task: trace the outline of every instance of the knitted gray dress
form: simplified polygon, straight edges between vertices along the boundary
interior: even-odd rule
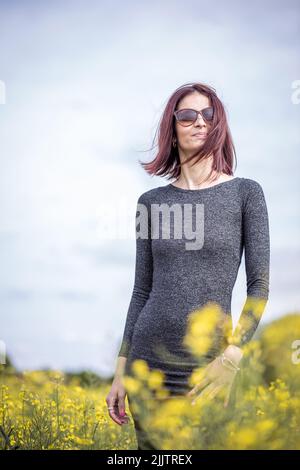
[[[165,375],[164,384],[172,394],[183,394],[190,388],[188,382],[189,376],[199,363],[183,343],[189,313],[211,301],[216,302],[231,319],[231,305],[232,293],[244,250],[247,281],[247,298],[240,318],[247,319],[246,326],[235,345],[242,346],[251,340],[261,319],[247,305],[247,299],[254,297],[267,300],[269,293],[269,277],[270,249],[268,213],[262,186],[250,178],[236,177],[229,180],[204,189],[192,190],[179,188],[171,184],[146,191],[139,197],[136,213],[136,254],[135,279],[124,330],[119,356],[127,357],[125,373],[130,375],[132,362],[136,359],[146,360],[151,370],[159,368]],[[215,344],[202,359],[210,361],[225,348],[221,338],[216,338]],[[137,234],[147,217],[147,233]],[[146,217],[141,223],[141,213]]]

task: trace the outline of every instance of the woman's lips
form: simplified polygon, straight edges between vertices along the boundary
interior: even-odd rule
[[[200,134],[194,134],[193,137],[199,138],[203,138],[207,135],[206,134],[202,134],[198,133]]]

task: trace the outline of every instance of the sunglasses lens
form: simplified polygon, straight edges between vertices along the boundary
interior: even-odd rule
[[[204,119],[209,121],[212,120],[213,116],[213,107],[207,107],[209,108],[205,108],[202,112],[202,116],[203,114]]]
[[[194,110],[188,109],[187,110],[183,110],[178,112],[177,115],[177,120],[183,125],[187,125],[187,126],[194,122],[197,116],[197,114]]]

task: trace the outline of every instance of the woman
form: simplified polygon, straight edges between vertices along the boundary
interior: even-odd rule
[[[136,261],[134,286],[128,311],[113,384],[106,400],[111,418],[120,425],[128,422],[125,407],[126,392],[122,380],[125,374],[130,374],[132,362],[136,359],[142,359],[146,361],[150,369],[158,369],[164,373],[164,384],[172,396],[181,395],[192,397],[204,392],[211,398],[220,392],[225,392],[224,407],[231,403],[232,386],[243,354],[243,346],[250,341],[258,325],[269,296],[269,272],[270,250],[268,213],[263,190],[259,183],[252,179],[233,176],[233,155],[235,151],[222,102],[211,87],[198,83],[190,83],[177,88],[168,101],[159,127],[158,154],[151,163],[141,163],[149,174],[161,175],[176,179],[172,183],[149,190],[139,197],[136,216],[142,212],[147,220],[147,237],[136,238]],[[189,378],[192,372],[199,364],[183,343],[189,315],[193,310],[203,307],[210,301],[216,302],[222,309],[227,319],[231,319],[231,297],[244,249],[247,280],[247,298],[231,340],[225,347],[222,336],[216,336],[214,345],[205,356],[205,377],[191,390],[189,384]],[[153,216],[154,207],[174,207],[182,209],[184,227],[191,222],[197,240],[191,242],[189,237],[164,237],[160,231],[159,218]],[[131,408],[139,449],[154,449],[153,445]],[[260,300],[259,312],[253,309],[252,298]],[[193,209],[191,219],[184,208],[191,205]],[[180,225],[167,218],[172,228],[177,230]],[[128,395],[129,407],[132,399]]]

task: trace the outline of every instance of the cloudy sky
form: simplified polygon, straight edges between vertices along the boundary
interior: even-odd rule
[[[237,167],[234,175],[255,179],[262,185],[268,205],[271,235],[271,272],[270,297],[262,323],[300,309],[300,237],[299,206],[300,94],[297,90],[300,78],[299,42],[300,10],[298,1],[216,1],[211,4],[200,1],[48,1],[0,1],[0,208],[1,212],[0,227],[1,280],[0,287],[0,338],[6,345],[8,353],[19,368],[53,367],[76,369],[87,367],[107,375],[113,371],[133,287],[135,247],[133,224],[136,200],[143,191],[169,183],[164,178],[148,176],[137,160],[149,161],[155,154],[150,150],[158,121],[169,97],[177,87],[187,82],[201,81],[214,87],[225,106],[237,153]],[[106,207],[125,216],[122,226],[128,228],[128,237],[104,240],[100,233]],[[232,313],[236,322],[246,297],[244,264],[242,264],[233,294]]]

